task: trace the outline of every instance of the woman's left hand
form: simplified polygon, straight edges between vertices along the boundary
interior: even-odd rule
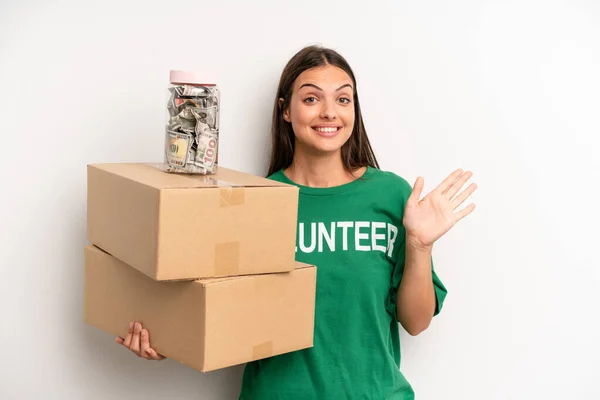
[[[404,226],[406,230],[407,240],[418,247],[427,248],[448,231],[460,220],[471,213],[475,208],[475,204],[471,204],[463,209],[455,213],[456,209],[476,190],[477,185],[473,183],[465,190],[458,192],[473,174],[469,171],[465,172],[460,168],[447,177],[440,185],[419,201],[424,184],[423,177],[418,177],[406,205],[403,221]]]

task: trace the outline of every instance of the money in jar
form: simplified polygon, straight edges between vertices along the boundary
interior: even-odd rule
[[[167,105],[168,119],[165,129],[164,160],[167,172],[208,175],[216,173],[218,166],[218,155],[220,100],[220,92],[214,79],[195,72],[170,70],[169,96]]]

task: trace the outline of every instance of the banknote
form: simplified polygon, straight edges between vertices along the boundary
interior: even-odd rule
[[[177,99],[176,98],[175,91],[171,89],[171,95],[168,101],[167,105],[167,109],[169,113],[170,117],[177,115],[178,111]]]
[[[176,132],[167,130],[166,133],[166,156],[165,156],[167,164],[174,167],[179,168],[185,167],[188,162],[189,152],[194,139],[191,134]]]
[[[205,169],[210,172],[214,171],[216,164],[216,158],[218,150],[218,138],[216,134],[209,132],[196,136],[196,141],[197,145],[196,156],[194,164]]]
[[[180,108],[181,109],[184,107],[193,107],[200,108],[201,106],[198,102],[198,101],[192,99],[176,98],[175,101],[176,106]]]
[[[208,97],[212,96],[212,92],[209,87],[205,86],[199,86],[183,85],[180,90],[182,97]]]
[[[217,122],[217,114],[218,110],[216,106],[206,108],[195,108],[193,107],[189,109],[193,114],[196,120],[203,123],[208,125],[212,129],[218,129]]]
[[[175,167],[168,165],[162,166],[164,167],[160,168],[167,172],[176,173],[188,174],[192,174],[207,175],[212,173],[201,167],[196,166],[193,164],[189,164],[182,168]]]
[[[177,116],[177,120],[181,126],[180,130],[187,133],[192,133],[192,135],[195,131],[196,123],[196,119],[192,117],[191,119],[187,118],[186,118],[180,114],[180,115]]]

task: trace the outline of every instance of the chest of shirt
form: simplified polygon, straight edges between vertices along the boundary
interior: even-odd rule
[[[296,260],[317,265],[318,286],[326,285],[329,290],[339,289],[356,293],[381,295],[388,289],[391,275],[397,252],[403,238],[398,214],[396,210],[379,203],[374,199],[350,197],[342,200],[307,196],[300,196],[296,245]]]

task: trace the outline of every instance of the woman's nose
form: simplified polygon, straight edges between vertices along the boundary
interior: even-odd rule
[[[324,101],[321,109],[321,113],[320,117],[324,119],[335,119],[336,115],[335,108],[331,101]]]

